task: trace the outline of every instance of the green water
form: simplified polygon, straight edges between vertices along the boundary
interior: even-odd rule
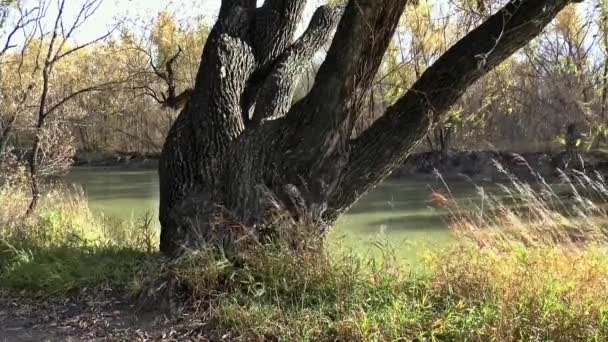
[[[332,239],[346,246],[362,251],[372,251],[377,245],[377,241],[387,242],[401,254],[412,257],[424,246],[444,246],[451,240],[447,227],[445,212],[430,208],[427,203],[432,189],[442,189],[442,184],[426,180],[391,179],[380,185],[364,197],[345,215],[341,218],[337,227],[332,233]],[[124,219],[137,217],[147,212],[157,212],[158,198],[158,178],[155,170],[131,170],[111,168],[75,168],[67,178],[69,182],[83,186],[91,207],[95,212]],[[461,182],[449,184],[450,189],[461,202],[474,197],[474,185]]]

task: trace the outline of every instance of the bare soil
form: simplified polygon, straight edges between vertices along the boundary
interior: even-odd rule
[[[205,335],[205,324],[197,316],[195,312],[183,312],[177,318],[169,319],[161,313],[137,310],[132,300],[108,291],[87,291],[72,297],[63,299],[21,298],[0,293],[0,342],[51,341],[202,341],[221,340],[222,338],[211,339]]]

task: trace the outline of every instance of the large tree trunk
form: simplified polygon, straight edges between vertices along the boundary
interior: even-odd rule
[[[214,239],[230,244],[245,234],[260,237],[272,228],[278,211],[283,211],[295,225],[306,223],[322,235],[343,212],[399,165],[428,130],[457,100],[468,87],[535,37],[570,0],[513,0],[450,49],[422,75],[412,88],[376,122],[354,140],[350,139],[355,122],[408,0],[350,0],[344,8],[324,6],[317,10],[306,32],[294,42],[292,38],[305,6],[306,0],[266,0],[262,7],[256,9],[255,0],[223,0],[219,16],[204,49],[196,84],[191,97],[171,129],[163,150],[159,169],[160,189],[161,250],[168,255]],[[308,95],[292,106],[291,101],[299,76],[304,72],[305,66],[330,38],[337,25],[337,29],[326,58]]]

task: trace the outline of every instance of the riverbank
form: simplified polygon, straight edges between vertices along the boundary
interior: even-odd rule
[[[104,153],[100,152],[89,152],[79,151],[73,158],[73,162],[75,167],[121,167],[144,168],[156,168],[161,154],[157,152],[145,153],[141,153],[133,152],[129,153],[125,152],[108,152]]]
[[[452,151],[446,154],[434,152],[424,152],[412,154],[401,167],[394,171],[393,177],[415,177],[421,179],[435,177],[435,169],[446,179],[468,179],[479,182],[502,182],[509,181],[509,174],[523,180],[535,180],[540,176],[549,180],[560,177],[560,170],[573,169],[589,173],[597,171],[603,174],[608,173],[608,153],[600,151],[574,153],[558,152],[538,152],[518,154],[506,151]],[[160,153],[103,153],[79,152],[74,157],[74,167],[110,167],[133,168],[157,168]]]
[[[424,256],[415,269],[404,265],[398,254],[399,246],[379,238],[373,246],[381,252],[377,258],[369,259],[339,244],[328,244],[322,249],[292,249],[293,243],[280,244],[246,243],[234,254],[212,245],[168,263],[157,252],[158,237],[147,220],[119,223],[95,220],[83,197],[58,192],[42,200],[39,215],[24,221],[11,215],[12,210],[0,211],[0,340],[19,341],[46,339],[56,340],[163,341],[188,340],[233,341],[272,340],[326,341],[430,340],[447,341],[478,340],[516,341],[520,340],[599,341],[608,339],[608,262],[605,201],[593,203],[580,192],[568,207],[546,187],[536,193],[522,183],[513,183],[510,189],[519,203],[528,209],[523,213],[495,199],[487,198],[487,210],[452,214],[449,226],[454,242],[443,248],[432,246],[421,252]],[[19,204],[17,191],[0,192],[0,203]],[[592,179],[588,190],[602,191],[606,186]],[[286,232],[285,237],[295,237],[302,244],[301,234]]]
[[[437,176],[435,170],[447,179],[467,179],[479,182],[494,182],[498,183],[509,182],[512,177],[525,181],[538,181],[539,176],[549,181],[562,177],[563,173],[575,170],[591,175],[597,172],[604,174],[608,174],[608,153],[601,151],[569,153],[565,152],[539,152],[518,154],[512,152],[490,151],[463,151],[444,154],[431,152],[412,154],[401,167],[393,175],[405,177],[415,176],[428,178]]]

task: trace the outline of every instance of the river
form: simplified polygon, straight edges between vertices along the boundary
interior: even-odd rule
[[[441,184],[431,181],[400,179],[390,179],[381,184],[359,201],[347,214],[342,217],[332,235],[332,239],[361,251],[373,251],[378,241],[389,242],[401,255],[412,256],[423,246],[442,246],[447,244],[450,240],[445,217],[446,212],[428,207],[428,200],[432,189],[441,189]],[[82,186],[89,201],[89,205],[94,212],[123,219],[135,218],[147,212],[153,212],[156,216],[158,201],[158,178],[156,170],[148,169],[92,168],[79,167],[74,169],[67,177],[68,182]],[[451,191],[456,194],[460,202],[475,198],[474,185],[461,182],[450,184]]]

